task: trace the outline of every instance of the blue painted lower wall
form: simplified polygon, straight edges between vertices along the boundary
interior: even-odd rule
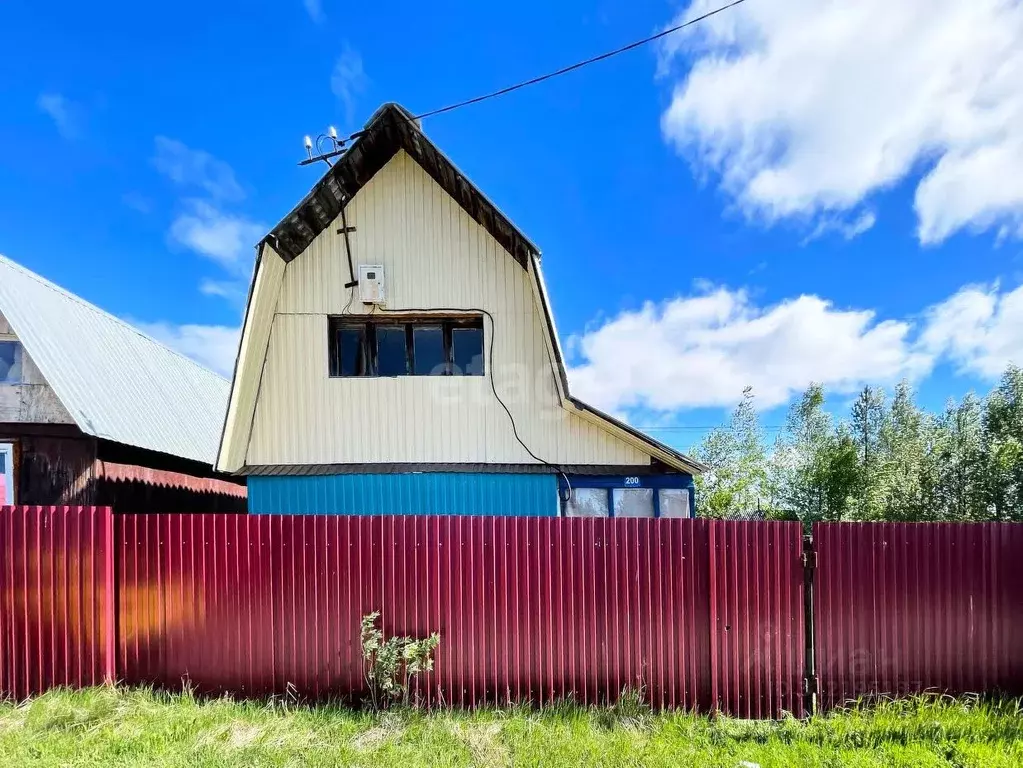
[[[253,476],[248,478],[248,509],[253,514],[332,514],[355,515],[387,514],[539,516],[557,516],[559,508],[558,479],[552,474],[462,473],[429,473],[317,475],[313,476]]]

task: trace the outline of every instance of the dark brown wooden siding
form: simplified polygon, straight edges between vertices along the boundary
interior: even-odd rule
[[[56,505],[109,506],[117,513],[244,513],[246,509],[244,486],[235,483],[234,478],[216,475],[211,468],[198,463],[95,439],[72,426],[13,424],[0,424],[0,441],[14,444],[15,484],[15,500],[18,505]],[[109,473],[111,458],[121,461],[120,472]],[[139,468],[135,476],[124,471],[126,466]]]
[[[49,430],[34,430],[30,428],[15,431],[8,428],[0,432],[0,442],[12,442],[15,447],[15,496],[17,503],[32,505],[97,505],[95,482],[96,445],[94,439],[70,428],[56,428]]]

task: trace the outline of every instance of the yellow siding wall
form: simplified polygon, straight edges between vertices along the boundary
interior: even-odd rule
[[[272,329],[246,460],[248,465],[337,463],[436,462],[536,463],[515,440],[509,420],[492,393],[490,377],[496,370],[496,387],[513,412],[520,436],[537,456],[558,464],[648,464],[650,456],[562,408],[529,274],[404,152],[400,152],[358,194],[347,209],[354,263],[384,265],[388,310],[483,308],[494,314],[496,340],[489,320],[485,320],[487,352],[495,344],[493,366],[487,361],[487,377],[332,379],[328,377],[327,316],[340,314],[348,301],[348,266],[339,221],[319,235],[305,252],[286,266]],[[356,298],[349,311],[362,313],[367,309]]]
[[[238,360],[221,446],[217,461],[217,469],[229,472],[237,471],[243,466],[251,433],[252,420],[249,416],[253,411],[255,401],[258,395],[265,357],[285,269],[284,260],[268,245],[264,244],[259,265],[253,284]]]

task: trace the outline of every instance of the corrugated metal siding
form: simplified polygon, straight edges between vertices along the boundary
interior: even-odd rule
[[[802,530],[800,524],[780,522],[734,522],[710,526],[712,570],[710,576],[713,699],[721,710],[748,718],[779,715],[783,711],[799,715],[803,710],[803,681],[805,660],[804,573],[802,562]]]
[[[730,567],[709,544],[712,529],[723,531],[733,524],[709,521],[583,520],[496,517],[178,516],[118,516],[120,611],[119,673],[124,680],[179,687],[186,676],[201,693],[295,693],[317,699],[364,695],[363,667],[358,638],[360,617],[379,609],[387,635],[441,635],[435,669],[418,684],[419,695],[436,703],[472,706],[520,701],[551,702],[571,695],[585,704],[614,700],[625,687],[643,686],[650,701],[658,707],[712,708],[712,675],[739,662],[719,643],[726,665],[711,667],[711,573]],[[799,707],[758,693],[756,678],[740,674],[730,678],[737,695],[720,697],[727,713],[768,718]],[[786,579],[763,582],[764,569],[738,567],[731,582],[740,594],[794,589]],[[802,610],[797,594],[761,603],[777,625],[791,625],[790,605]],[[762,655],[764,678],[789,680],[799,672],[771,666],[799,663],[792,655]],[[782,537],[749,541],[765,560]]]
[[[0,697],[24,698],[59,686],[84,687],[113,679],[113,529],[110,510],[79,507],[0,507]]]
[[[274,645],[280,621],[275,622],[273,600],[280,600],[284,583],[302,597],[312,584],[312,568],[272,578],[271,518],[240,515],[118,515],[114,518],[117,547],[118,621],[117,678],[127,684],[155,684],[179,690],[185,680],[195,683],[202,691],[254,696],[288,693],[285,687],[276,685]],[[309,551],[311,561],[323,553]]]
[[[251,465],[407,462],[536,463],[514,438],[510,421],[494,397],[488,377],[361,379],[329,379],[327,368],[327,315],[340,314],[348,301],[348,267],[342,238],[332,226],[320,234],[303,254],[286,266],[246,460]],[[534,453],[551,462],[571,464],[649,465],[649,455],[562,408],[530,275],[408,156],[401,151],[356,195],[347,211],[355,263],[384,265],[389,309],[485,308],[495,316],[496,332],[486,320],[487,345],[493,344],[497,387],[514,414],[519,433]],[[364,312],[364,306],[356,300],[349,311]]]
[[[65,408],[85,433],[125,444],[212,464],[217,450],[229,393],[229,382],[186,357],[154,341],[135,328],[58,287],[0,255],[0,309]]]
[[[831,707],[867,694],[904,695],[929,689],[951,693],[1002,691],[1011,695],[1023,695],[1023,526],[1016,524],[818,524],[813,528],[818,564],[815,586],[815,636],[822,705]]]
[[[555,475],[478,473],[409,473],[405,474],[356,474],[313,476],[250,477],[248,483],[250,514],[310,514],[371,515],[376,514],[556,516],[558,512],[558,485]]]
[[[187,678],[203,693],[298,694],[321,699],[364,694],[358,627],[361,616],[380,609],[387,634],[442,634],[435,671],[417,687],[423,697],[463,706],[528,700],[550,702],[571,694],[586,703],[611,700],[626,686],[643,685],[652,703],[758,718],[801,713],[803,589],[798,564],[800,525],[792,523],[737,523],[701,520],[571,519],[509,517],[212,515],[112,515],[104,509],[0,508],[0,695],[20,698],[56,685],[88,686],[109,678],[179,688]],[[1023,525],[840,524],[815,526],[818,559],[814,621],[823,706],[833,706],[855,696],[935,690],[1023,695]]]
[[[235,473],[244,463],[252,428],[252,415],[259,389],[272,326],[284,272],[284,262],[269,245],[264,244],[246,315],[244,332],[240,344],[240,350],[226,419],[223,426],[223,438],[216,462],[218,470]]]

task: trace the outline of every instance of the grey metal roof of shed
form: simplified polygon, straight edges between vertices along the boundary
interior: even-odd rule
[[[0,311],[54,392],[83,432],[97,437],[212,465],[215,459],[231,382],[159,343],[137,329],[0,255]]]

